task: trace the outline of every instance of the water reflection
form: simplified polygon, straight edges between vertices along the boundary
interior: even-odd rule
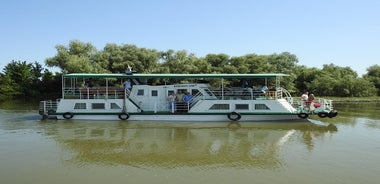
[[[213,168],[219,165],[242,168],[246,167],[275,168],[281,167],[283,163],[280,154],[281,148],[295,138],[299,137],[309,150],[313,150],[313,140],[316,136],[320,137],[327,133],[338,131],[335,126],[316,125],[309,122],[301,123],[247,123],[239,124],[205,123],[195,123],[183,125],[172,123],[130,123],[120,122],[116,123],[104,122],[81,122],[73,121],[63,122],[59,121],[58,123],[44,122],[45,131],[46,135],[52,136],[64,150],[72,153],[68,161],[76,165],[92,164],[111,165],[116,165],[120,164],[138,167],[160,167],[169,168],[186,167]]]
[[[335,118],[324,118],[323,121],[327,123],[332,123],[336,125],[345,125],[354,126],[358,125],[363,124],[366,126],[373,128],[377,128],[379,127],[380,119],[380,103],[350,103],[340,104],[338,103],[334,105],[334,108],[339,109],[339,115]]]

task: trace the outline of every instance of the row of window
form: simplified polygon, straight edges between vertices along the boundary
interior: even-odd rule
[[[91,103],[91,109],[105,109],[105,103]],[[87,104],[85,103],[76,103],[74,107],[74,109],[87,109]],[[121,109],[121,108],[118,104],[114,103],[110,103],[110,109]]]
[[[211,109],[209,110],[229,110],[230,108],[230,104],[215,104],[209,108]],[[91,109],[105,109],[105,103],[91,103]],[[238,110],[248,110],[249,108],[249,104],[235,104],[235,109]],[[255,110],[269,110],[269,107],[264,104],[255,104],[255,107],[254,105]],[[76,103],[74,107],[74,109],[87,109],[87,104],[85,103]],[[118,104],[114,103],[110,103],[110,109],[121,109],[121,108]]]
[[[172,93],[175,94],[179,92],[177,91],[185,92],[188,90],[186,89],[177,89],[176,91],[174,90],[170,90],[169,89],[168,94]],[[143,89],[138,89],[137,92],[137,96],[144,96],[145,92],[145,90]],[[158,90],[151,90],[151,96],[158,96]],[[197,89],[191,89],[190,91],[192,92],[190,93],[194,95],[199,93],[199,90]],[[206,91],[207,92],[211,95],[212,95],[212,93],[207,91],[209,91],[207,88]]]
[[[229,110],[230,108],[230,104],[213,104],[215,105],[211,106],[210,110]],[[235,104],[235,109],[238,110],[249,110],[249,104]],[[269,110],[270,108],[264,104],[255,104],[254,109],[257,110]]]

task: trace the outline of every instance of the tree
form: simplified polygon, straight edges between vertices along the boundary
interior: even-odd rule
[[[312,68],[308,68],[305,66],[297,66],[293,73],[297,76],[294,81],[295,86],[299,93],[309,90],[308,88],[310,83],[313,81],[320,75],[321,71],[318,69],[314,67]]]
[[[51,58],[47,58],[45,62],[46,62],[47,66],[52,67],[59,67],[63,73],[83,73],[92,72],[96,73],[103,72],[109,72],[101,66],[104,66],[96,61],[100,60],[95,60],[95,56],[97,52],[96,48],[92,44],[88,43],[83,43],[79,41],[75,40],[70,42],[68,47],[61,45],[56,46],[57,51],[57,55]]]
[[[377,95],[380,96],[380,66],[378,65],[372,65],[374,66],[370,66],[367,70],[367,74],[364,75],[363,78],[369,80],[367,81],[371,81],[373,83],[377,90]]]
[[[102,66],[103,68],[112,73],[123,73],[127,70],[128,66],[131,66],[133,70],[142,73],[153,73],[157,67],[157,65],[160,54],[159,52],[153,49],[138,48],[134,45],[130,45],[124,44],[126,45],[107,44],[102,51],[97,53],[94,60]]]
[[[42,75],[42,83],[38,89],[40,89],[40,93],[42,93],[38,96],[40,100],[52,99],[56,99],[60,97],[61,95],[61,78],[62,74],[61,73],[57,73],[53,74],[53,73],[46,69],[45,69]]]
[[[297,62],[298,64],[298,60],[297,57],[293,54],[288,53],[290,52],[284,52],[280,54],[273,54],[268,56],[268,61],[271,67],[271,70],[266,72],[274,72],[279,73],[292,74],[292,73],[296,67]]]
[[[41,93],[39,91],[39,87],[41,84],[41,72],[43,68],[39,63],[35,62],[34,64],[28,63],[26,61],[20,62],[22,61],[12,61],[4,67],[4,73],[2,76],[2,81],[1,85],[5,88],[3,90],[7,91],[8,98],[20,98],[24,100],[28,99],[28,98],[36,96]]]
[[[207,60],[205,61],[210,64],[212,68],[211,69],[212,71],[210,72],[215,73],[222,73],[223,71],[223,67],[224,67],[229,64],[229,56],[225,54],[209,54],[203,59]]]
[[[188,55],[187,51],[183,50],[179,51],[176,52],[172,50],[167,50],[169,51],[163,52],[161,54],[161,64],[160,64],[162,68],[166,68],[167,73],[196,73],[201,70],[195,65],[196,60],[197,60],[193,54]]]
[[[3,101],[11,99],[15,96],[17,96],[21,95],[20,89],[19,88],[20,86],[14,81],[13,81],[9,75],[0,74],[0,101]]]
[[[358,77],[357,73],[353,71],[350,67],[340,67],[333,64],[324,65],[322,70],[318,71],[314,71],[309,78],[310,82],[306,82],[307,89],[317,95],[324,96],[354,97],[360,97],[371,96],[375,95],[376,90],[371,82]]]

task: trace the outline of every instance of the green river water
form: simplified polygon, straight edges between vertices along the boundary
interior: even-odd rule
[[[170,123],[166,122],[86,121],[59,121],[53,120],[41,121],[36,107],[23,104],[8,104],[0,106],[0,183],[5,184],[66,184],[71,183],[92,184],[117,183],[140,184],[144,183],[159,184],[201,184],[280,183],[303,184],[307,183],[330,184],[377,184],[380,177],[380,103],[363,103],[361,104],[334,104],[339,113],[336,118],[321,118],[314,116],[307,122],[278,122],[229,124],[225,122]]]

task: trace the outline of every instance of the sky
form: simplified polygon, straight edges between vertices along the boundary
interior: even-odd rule
[[[68,45],[70,41],[77,40],[94,45],[98,50],[102,50],[106,44],[112,43],[120,45],[131,44],[141,48],[154,49],[161,51],[172,49],[176,51],[183,50],[201,57],[211,54],[223,53],[232,57],[250,54],[266,55],[285,52],[289,52],[297,56],[299,65],[322,68],[324,64],[332,64],[342,67],[349,67],[361,75],[366,73],[368,67],[380,64],[380,0],[374,0],[196,0],[66,0],[62,1],[46,0],[0,0],[0,70],[13,60],[17,61],[38,62],[45,66],[45,60],[57,54],[56,45]]]

